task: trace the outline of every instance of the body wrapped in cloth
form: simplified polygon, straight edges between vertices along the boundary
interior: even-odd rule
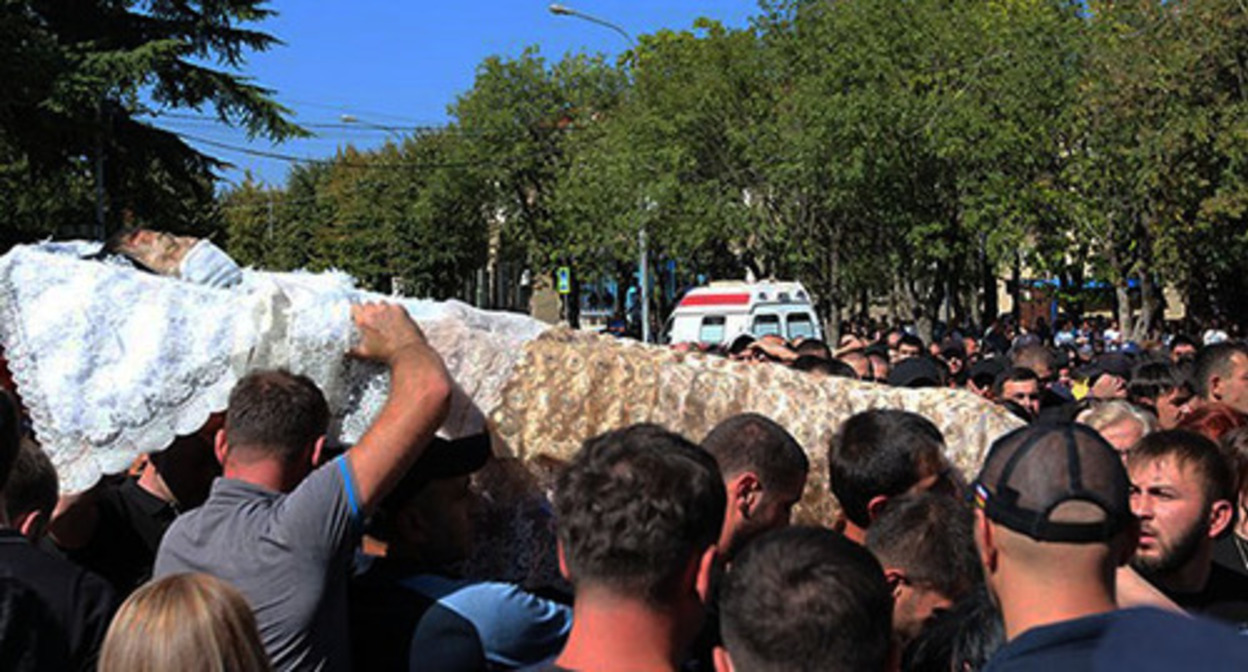
[[[57,466],[65,492],[87,489],[103,474],[123,470],[136,456],[165,448],[175,436],[193,432],[224,407],[232,385],[249,370],[281,366],[309,376],[324,389],[334,415],[331,438],[347,445],[357,440],[383,405],[388,383],[383,370],[344,357],[354,335],[348,308],[353,301],[400,300],[444,358],[458,386],[452,414],[442,432],[453,437],[489,428],[496,437],[496,454],[530,465],[570,456],[587,437],[633,422],[655,422],[698,441],[720,420],[745,410],[765,414],[789,429],[810,454],[813,474],[802,507],[809,520],[830,508],[825,452],[831,436],[844,418],[872,407],[902,408],[927,416],[944,432],[952,463],[972,473],[992,440],[1019,424],[1014,418],[969,393],[950,390],[908,390],[687,353],[545,325],[525,316],[478,310],[460,303],[399,299],[359,291],[345,274],[241,272],[241,280],[226,289],[206,286],[120,264],[80,259],[91,250],[89,243],[17,247],[0,260],[0,341],[39,440]]]

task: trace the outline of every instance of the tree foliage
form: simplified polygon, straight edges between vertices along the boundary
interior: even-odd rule
[[[272,99],[271,92],[237,73],[249,51],[262,51],[278,43],[275,37],[245,27],[270,15],[262,0],[128,0],[122,1],[6,0],[0,8],[0,76],[6,83],[6,94],[0,101],[0,174],[5,192],[33,194],[14,197],[37,221],[7,215],[6,230],[50,233],[91,213],[95,172],[102,168],[110,225],[115,228],[126,216],[164,228],[198,228],[207,224],[203,215],[214,198],[214,171],[221,163],[191,147],[180,136],[143,121],[143,116],[171,108],[212,108],[222,121],[244,127],[250,135],[279,139],[305,134],[285,117],[287,111]],[[42,194],[52,192],[75,199],[70,207],[48,203]]]
[[[838,319],[885,303],[893,315],[929,328],[935,320],[986,322],[996,316],[997,279],[1014,273],[1056,280],[1069,305],[1077,309],[1091,280],[1115,287],[1120,311],[1138,338],[1157,322],[1162,284],[1178,286],[1198,314],[1243,310],[1230,300],[1244,285],[1247,136],[1243,86],[1248,52],[1248,15],[1237,0],[1151,0],[1129,3],[1064,0],[778,0],[764,3],[750,27],[732,30],[712,21],[644,36],[615,63],[575,53],[549,63],[534,47],[514,58],[490,57],[479,66],[475,84],[449,107],[453,121],[445,130],[366,154],[347,149],[326,165],[293,169],[287,186],[270,192],[245,184],[226,199],[275,199],[280,245],[245,242],[263,226],[264,207],[247,206],[230,215],[233,249],[273,266],[343,267],[379,286],[395,275],[425,293],[448,295],[471,283],[474,272],[498,257],[542,275],[566,264],[584,279],[611,278],[629,286],[640,230],[647,232],[653,259],[675,261],[681,278],[795,277],[812,288],[835,333]]]

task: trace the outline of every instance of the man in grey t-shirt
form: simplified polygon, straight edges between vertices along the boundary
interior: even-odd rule
[[[451,384],[442,362],[401,306],[373,303],[353,308],[353,317],[362,337],[355,356],[386,363],[391,373],[390,397],[370,430],[342,456],[318,468],[330,414],[324,398],[311,380],[282,371],[257,371],[240,380],[230,396],[224,429],[216,436],[216,453],[224,469],[203,506],[179,518],[169,529],[160,546],[154,572],[157,577],[180,572],[206,572],[228,581],[244,593],[256,616],[263,642],[276,670],[349,670],[346,597],[348,568],[362,522],[423,452],[447,413]]]

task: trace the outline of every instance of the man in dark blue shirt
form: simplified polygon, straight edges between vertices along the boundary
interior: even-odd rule
[[[1248,670],[1248,642],[1221,626],[1151,609],[1118,610],[1115,600],[1115,575],[1134,550],[1138,528],[1129,506],[1130,484],[1125,470],[1113,449],[1092,429],[1076,424],[1040,424],[1017,430],[995,441],[972,490],[977,510],[975,534],[987,585],[1001,609],[1008,643],[989,661],[988,671],[1059,670],[1066,672],[1117,669],[1150,670],[1175,669]]]
[[[435,437],[424,454],[382,502],[372,520],[372,533],[388,545],[385,557],[369,557],[361,574],[352,580],[350,600],[354,669],[452,672],[522,668],[552,659],[561,649],[571,628],[571,608],[542,598],[509,583],[473,580],[459,576],[455,566],[471,553],[475,496],[469,485],[469,475],[483,467],[491,455],[490,436],[483,434],[450,441]]]

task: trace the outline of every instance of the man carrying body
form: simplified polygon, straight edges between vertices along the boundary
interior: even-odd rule
[[[522,590],[515,584],[463,579],[455,569],[471,553],[476,496],[469,484],[471,474],[482,468],[490,457],[490,437],[483,434],[450,441],[437,438],[379,507],[370,524],[370,532],[387,544],[386,557],[372,558],[366,570],[351,581],[351,642],[355,669],[454,672],[521,668],[548,660],[559,652],[571,627],[571,609]]]
[[[990,672],[1033,670],[1079,672],[1086,670],[1237,670],[1248,666],[1248,646],[1229,629],[1149,608],[1119,610],[1115,601],[1116,570],[1134,549],[1136,529],[1129,502],[1130,485],[1118,454],[1094,431],[1079,424],[1038,424],[1012,432],[995,441],[973,486],[976,507],[975,538],[987,585],[1002,613],[1007,642],[984,668]]]
[[[809,469],[809,460],[801,447],[788,432],[773,421],[759,414],[749,413],[730,417],[719,424],[703,439],[702,448],[715,457],[727,492],[727,507],[717,549],[722,559],[728,561],[750,540],[768,531],[789,525],[792,509],[801,499]]]
[[[686,669],[709,671],[713,667],[712,650],[721,643],[717,602],[718,587],[724,568],[748,542],[763,534],[789,525],[792,509],[801,499],[809,470],[809,460],[802,448],[786,430],[770,419],[758,414],[748,413],[730,417],[719,424],[703,439],[702,447],[714,457],[719,467],[727,494],[727,506],[717,548],[719,559],[713,576],[704,625],[692,648],[693,660],[686,664]]]
[[[854,371],[859,380],[868,381],[875,381],[871,360],[864,350],[860,349],[852,349],[841,354],[836,358],[840,361],[850,366]]]
[[[895,497],[874,522],[867,535],[866,546],[881,563],[893,597],[893,636],[898,651],[903,650],[938,611],[946,609],[972,591],[982,580],[973,538],[972,513],[961,500],[935,493]]]
[[[573,627],[566,646],[551,669],[590,672],[676,670],[700,627],[715,551],[715,542],[722,529],[726,492],[714,458],[697,446],[654,425],[637,425],[589,439],[556,481],[554,501],[561,568],[575,587]]]
[[[353,355],[386,363],[391,373],[390,396],[373,425],[346,454],[317,469],[330,413],[322,394],[309,379],[280,371],[261,371],[246,376],[231,393],[224,428],[216,436],[216,452],[225,472],[202,507],[179,518],[167,531],[156,558],[155,576],[190,571],[206,572],[229,581],[246,596],[255,613],[263,642],[277,670],[339,670],[350,668],[346,601],[348,569],[362,523],[423,452],[448,411],[451,383],[440,359],[401,306],[372,304],[353,307],[352,314],[362,338]]]
[[[957,489],[952,469],[945,457],[943,436],[935,425],[922,416],[905,411],[876,409],[857,414],[845,421],[834,438],[828,456],[831,488],[842,508],[845,536],[858,543],[864,543],[868,529],[890,498],[910,492]]]
[[[1216,539],[1229,531],[1237,498],[1234,472],[1217,445],[1200,435],[1182,430],[1170,430],[1151,434],[1143,438],[1126,457],[1132,483],[1131,502],[1133,511],[1140,520],[1141,536],[1131,562],[1135,569],[1183,609],[1227,621],[1248,632],[1248,579],[1213,562],[1213,549]]]
[[[69,559],[107,579],[121,597],[126,596],[150,579],[159,546],[165,532],[179,514],[199,506],[206,498],[213,479],[221,473],[213,455],[212,434],[202,431],[179,437],[165,450],[149,455],[138,476],[107,477],[86,492],[61,498],[49,528],[50,535]]]

